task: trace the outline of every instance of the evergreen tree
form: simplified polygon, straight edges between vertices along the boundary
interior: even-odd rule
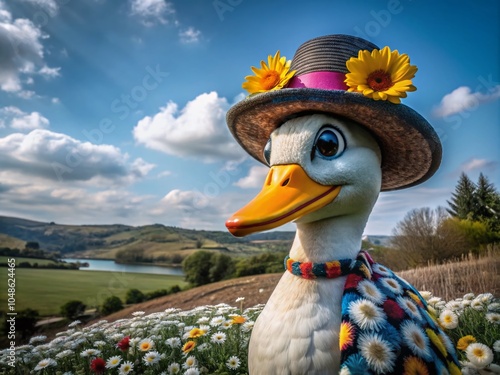
[[[447,209],[449,214],[462,220],[468,219],[470,220],[474,220],[474,215],[477,205],[476,197],[475,196],[476,186],[469,178],[466,174],[462,172],[457,185],[451,199],[447,202],[450,208]]]
[[[496,232],[500,230],[500,195],[496,190],[493,184],[481,173],[480,173],[475,194],[477,205],[475,212],[475,219],[486,223],[490,229]]]

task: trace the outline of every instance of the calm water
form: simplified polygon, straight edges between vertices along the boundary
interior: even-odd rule
[[[143,265],[118,264],[111,260],[87,259],[82,259],[64,258],[63,261],[70,262],[75,262],[88,263],[90,267],[81,267],[80,270],[103,271],[128,272],[135,273],[161,274],[166,275],[179,275],[184,276],[183,272],[181,268],[177,268]]]

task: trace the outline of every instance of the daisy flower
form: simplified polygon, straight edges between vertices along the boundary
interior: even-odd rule
[[[212,318],[210,322],[210,325],[214,327],[216,326],[220,326],[225,320],[223,316],[217,316],[213,318]]]
[[[386,277],[391,277],[392,275],[392,271],[383,266],[379,264],[373,264],[372,266],[372,270],[377,274]]]
[[[145,314],[145,312],[143,311],[136,311],[131,314],[131,315],[135,317],[141,316]]]
[[[70,328],[72,328],[82,323],[81,322],[80,320],[76,320],[74,321],[67,326]]]
[[[225,330],[229,329],[232,325],[232,320],[226,320],[220,325],[220,329],[224,329]]]
[[[396,356],[392,349],[392,345],[385,340],[383,340],[381,336],[375,333],[366,334],[360,335],[359,342],[360,353],[365,359],[371,369],[378,373],[391,372],[393,369]]]
[[[184,368],[186,369],[194,367],[196,367],[198,362],[194,356],[190,356],[188,357],[187,357],[183,365]]]
[[[487,313],[485,316],[488,321],[495,324],[500,324],[500,314],[498,313]]]
[[[55,356],[57,359],[61,359],[73,354],[75,353],[72,350],[68,349],[60,352]]]
[[[384,301],[384,297],[383,295],[373,282],[369,280],[363,280],[358,284],[357,289],[360,294],[367,299],[375,303],[379,304],[383,302]]]
[[[245,300],[245,297],[238,297],[235,301],[236,303],[241,302]],[[232,356],[231,358],[233,358]]]
[[[39,371],[51,366],[56,366],[57,362],[49,357],[38,362],[37,366],[33,369],[36,371]]]
[[[241,361],[240,360],[237,356],[231,356],[226,363],[226,365],[229,369],[234,370],[239,368],[240,366]]]
[[[385,314],[382,309],[377,306],[372,302],[368,300],[364,299],[358,299],[360,300],[353,301],[349,304],[348,311],[353,321],[363,329],[375,330],[379,330],[385,322]]]
[[[409,316],[420,321],[422,320],[422,318],[417,306],[415,304],[412,300],[400,296],[400,297],[397,298],[397,302]]]
[[[113,356],[108,359],[106,363],[106,368],[113,368],[117,367],[120,363],[121,361],[121,357],[119,356]]]
[[[182,350],[184,353],[188,353],[192,351],[195,347],[196,346],[196,342],[191,340],[189,341],[188,341],[183,345]]]
[[[496,340],[493,344],[493,350],[496,352],[500,352],[500,340]]]
[[[32,345],[39,342],[44,342],[47,338],[47,336],[41,335],[37,336],[34,336],[29,340],[29,344]]]
[[[197,338],[203,336],[206,332],[206,330],[202,330],[201,328],[194,328],[189,331],[188,339],[189,338]]]
[[[143,358],[143,360],[147,366],[149,366],[157,364],[160,360],[161,359],[160,354],[156,351],[152,351],[147,353],[146,353]]]
[[[201,324],[205,324],[209,322],[211,318],[204,316],[200,318],[197,321],[197,323],[201,325]]]
[[[471,343],[467,348],[465,352],[468,360],[477,368],[481,369],[489,365],[493,360],[493,353],[491,349],[487,346],[483,344],[479,343]]]
[[[458,317],[453,311],[449,310],[443,310],[439,316],[439,322],[442,327],[446,329],[453,329],[457,327],[458,325]]]
[[[411,356],[412,357],[407,357],[404,362],[404,374],[429,374],[429,370],[426,364],[420,358]]]
[[[195,367],[191,367],[193,368],[188,368],[184,373],[184,375],[199,375],[200,373],[200,371]]]
[[[433,296],[432,292],[428,291],[419,291],[420,295],[427,301],[429,301]]]
[[[246,81],[242,84],[242,88],[248,91],[250,95],[275,90],[282,89],[294,75],[296,71],[290,71],[291,61],[287,61],[285,57],[280,57],[280,51],[278,50],[274,56],[269,55],[267,64],[263,61],[261,61],[261,67],[259,68],[252,66],[251,69],[255,75],[245,77]]]
[[[462,337],[457,341],[457,346],[456,344],[457,349],[462,350],[466,350],[468,346],[472,343],[476,342],[476,340],[474,336],[471,335],[467,335]]]
[[[382,278],[378,280],[382,286],[386,288],[393,293],[397,295],[398,295],[402,294],[403,290],[399,283],[395,280],[391,278]]]
[[[181,346],[181,341],[179,337],[172,337],[166,340],[165,339],[165,344],[170,347],[172,348],[176,348]]]
[[[376,49],[371,52],[367,50],[359,51],[357,58],[352,57],[345,63],[349,72],[346,76],[345,83],[349,86],[348,91],[361,93],[365,96],[377,100],[387,100],[398,105],[401,99],[407,96],[406,91],[415,91],[416,87],[412,85],[412,79],[417,71],[417,67],[410,64],[410,60],[407,54],[401,54],[396,50],[392,51],[387,46],[380,50]]]
[[[144,352],[148,351],[154,348],[154,342],[152,339],[148,338],[141,340],[138,344],[139,351],[140,350]]]
[[[401,325],[401,329],[402,337],[404,342],[410,349],[415,355],[423,358],[427,360],[432,360],[432,355],[429,349],[430,344],[429,339],[418,325],[411,321],[407,320]]]
[[[168,365],[167,370],[170,375],[179,374],[181,370],[181,368],[179,364],[175,362]]]
[[[128,374],[133,371],[134,367],[134,365],[132,362],[128,361],[125,361],[119,368],[119,373],[120,375],[124,375]]]
[[[254,321],[248,320],[250,321],[246,321],[242,326],[242,331],[246,333],[252,330],[255,323]]]
[[[97,356],[101,354],[101,351],[97,349],[94,349],[90,348],[92,349],[87,349],[81,352],[80,355],[82,357]]]
[[[232,317],[232,324],[244,324],[246,322],[246,318],[240,315],[236,315]]]
[[[218,344],[223,344],[226,340],[226,334],[222,332],[218,331],[211,336],[211,342]]]

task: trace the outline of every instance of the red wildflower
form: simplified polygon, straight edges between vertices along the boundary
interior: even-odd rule
[[[125,336],[119,343],[118,341],[117,347],[122,351],[126,351],[129,349],[130,345],[130,336]]]
[[[93,359],[90,365],[91,371],[97,374],[101,374],[105,371],[106,367],[106,361],[103,359],[99,357],[98,357],[94,359]]]

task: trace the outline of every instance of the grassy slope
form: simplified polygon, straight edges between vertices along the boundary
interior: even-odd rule
[[[19,239],[2,233],[0,233],[0,247],[16,248],[23,249],[25,245],[25,241]]]
[[[22,269],[18,268],[16,272],[16,310],[22,310],[29,307],[39,311],[41,315],[58,314],[61,306],[69,300],[80,300],[89,307],[102,304],[103,300],[112,295],[120,297],[123,301],[128,289],[136,288],[145,293],[160,289],[167,289],[176,284],[182,287],[186,285],[182,276],[159,275],[111,272],[63,270]],[[0,268],[0,281],[4,292],[0,293],[0,310],[7,310],[7,268]]]

